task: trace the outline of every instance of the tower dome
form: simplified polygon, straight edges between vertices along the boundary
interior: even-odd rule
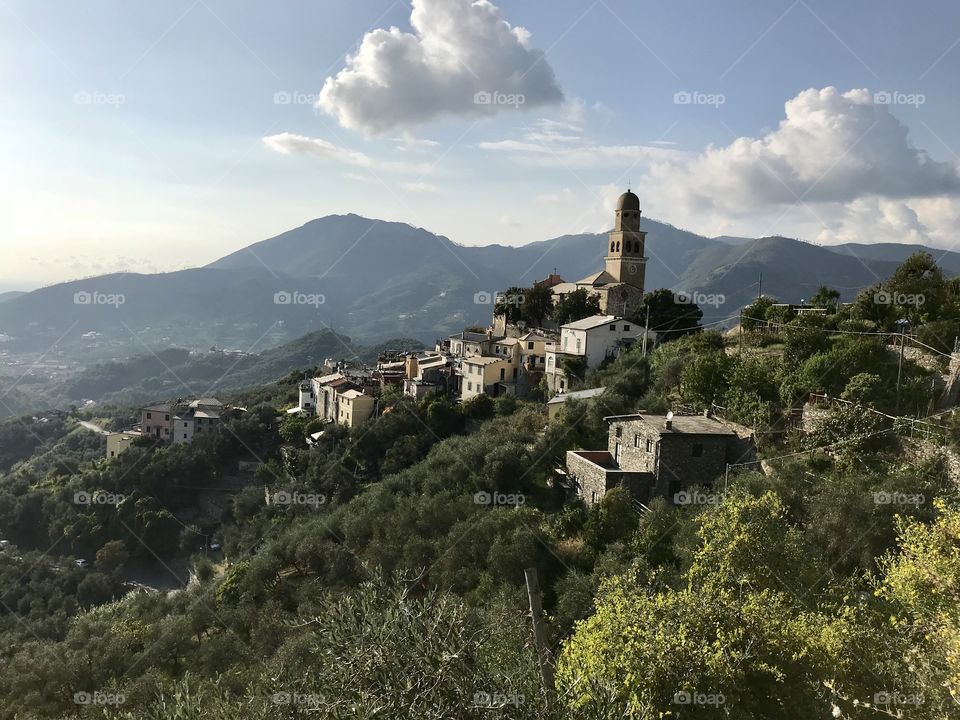
[[[616,211],[622,211],[626,210],[640,212],[640,201],[638,196],[629,189],[619,197],[617,203]]]

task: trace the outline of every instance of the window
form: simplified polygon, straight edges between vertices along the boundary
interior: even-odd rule
[[[166,416],[165,414],[165,421],[169,421],[170,419],[170,417],[168,413]]]
[[[472,391],[472,382],[468,382],[467,385],[467,389],[468,391]]]
[[[578,353],[580,352],[581,348],[581,339],[579,338],[577,338],[576,343],[576,349]]]
[[[639,448],[641,447],[640,440],[640,436],[639,434],[635,434],[634,441],[634,446],[635,448]]]
[[[622,426],[618,425],[617,424],[615,431],[615,437],[617,438],[621,438],[622,436]]]
[[[630,330],[630,326],[629,324],[625,324],[623,327],[624,332],[625,331],[629,331]]]
[[[703,445],[704,444],[700,443],[693,444],[691,453],[692,457],[703,457]]]
[[[646,443],[645,448],[647,453],[652,453],[653,451],[653,442],[649,437],[646,441]]]
[[[614,323],[609,326],[609,330],[612,331],[616,331],[616,324]]]
[[[185,440],[187,439],[187,435],[185,432],[183,435],[183,439]]]

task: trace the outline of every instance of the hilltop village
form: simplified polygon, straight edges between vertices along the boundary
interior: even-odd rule
[[[606,240],[604,268],[572,283],[554,272],[529,288],[513,288],[497,294],[488,327],[471,327],[436,342],[433,349],[383,352],[374,366],[346,360],[328,359],[316,374],[299,382],[297,403],[286,413],[319,420],[321,428],[305,439],[309,445],[324,436],[323,423],[355,428],[389,410],[381,401],[392,387],[416,401],[435,393],[454,403],[507,396],[544,401],[553,419],[568,400],[589,401],[602,395],[603,387],[577,391],[587,373],[613,360],[625,349],[640,344],[644,355],[657,344],[657,332],[635,320],[644,298],[646,233],[641,228],[640,198],[628,189],[617,200],[613,229]],[[674,495],[688,485],[709,483],[726,462],[743,461],[743,442],[752,443],[749,431],[710,417],[670,421],[661,417],[638,415],[611,421],[609,449],[594,451],[570,451],[566,470],[558,468],[559,479],[590,505],[598,501],[609,487],[628,486],[638,502],[647,503],[656,495]],[[139,426],[107,436],[107,457],[114,458],[139,437],[181,445],[217,429],[223,413],[244,411],[226,407],[215,398],[196,398],[142,408]],[[633,446],[625,453],[621,439],[624,423],[630,428]],[[682,467],[686,483],[666,479]]]

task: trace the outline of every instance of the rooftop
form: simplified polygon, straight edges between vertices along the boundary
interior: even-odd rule
[[[640,420],[658,430],[662,435],[679,434],[704,435],[735,435],[734,431],[715,418],[701,415],[676,415],[672,418],[670,430],[666,428],[666,417],[662,415],[644,414],[637,414],[610,416],[603,418],[609,422],[619,422]]]
[[[596,286],[601,286],[616,282],[616,279],[609,273],[605,270],[603,270],[580,279],[576,283],[577,286],[585,285]]]
[[[553,404],[558,404],[566,402],[569,400],[584,400],[600,396],[605,392],[606,387],[601,387],[566,393],[562,393],[557,395],[547,402],[548,405]]]
[[[485,365],[497,362],[504,362],[507,360],[503,357],[481,356],[472,356],[474,357],[463,358],[463,364],[480,365]]]
[[[457,339],[472,342],[483,342],[491,339],[498,340],[504,336],[489,336],[485,333],[463,331],[463,332],[450,336],[450,340]]]
[[[562,326],[563,329],[582,330],[588,330],[608,324],[619,319],[617,316],[609,315],[594,315]]]

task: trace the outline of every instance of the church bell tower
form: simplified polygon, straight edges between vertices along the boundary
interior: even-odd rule
[[[605,258],[605,271],[618,282],[624,283],[639,289],[641,296],[644,290],[646,258],[644,254],[646,232],[640,230],[641,211],[639,197],[628,189],[618,200],[616,209],[614,230],[609,233],[608,252]]]

